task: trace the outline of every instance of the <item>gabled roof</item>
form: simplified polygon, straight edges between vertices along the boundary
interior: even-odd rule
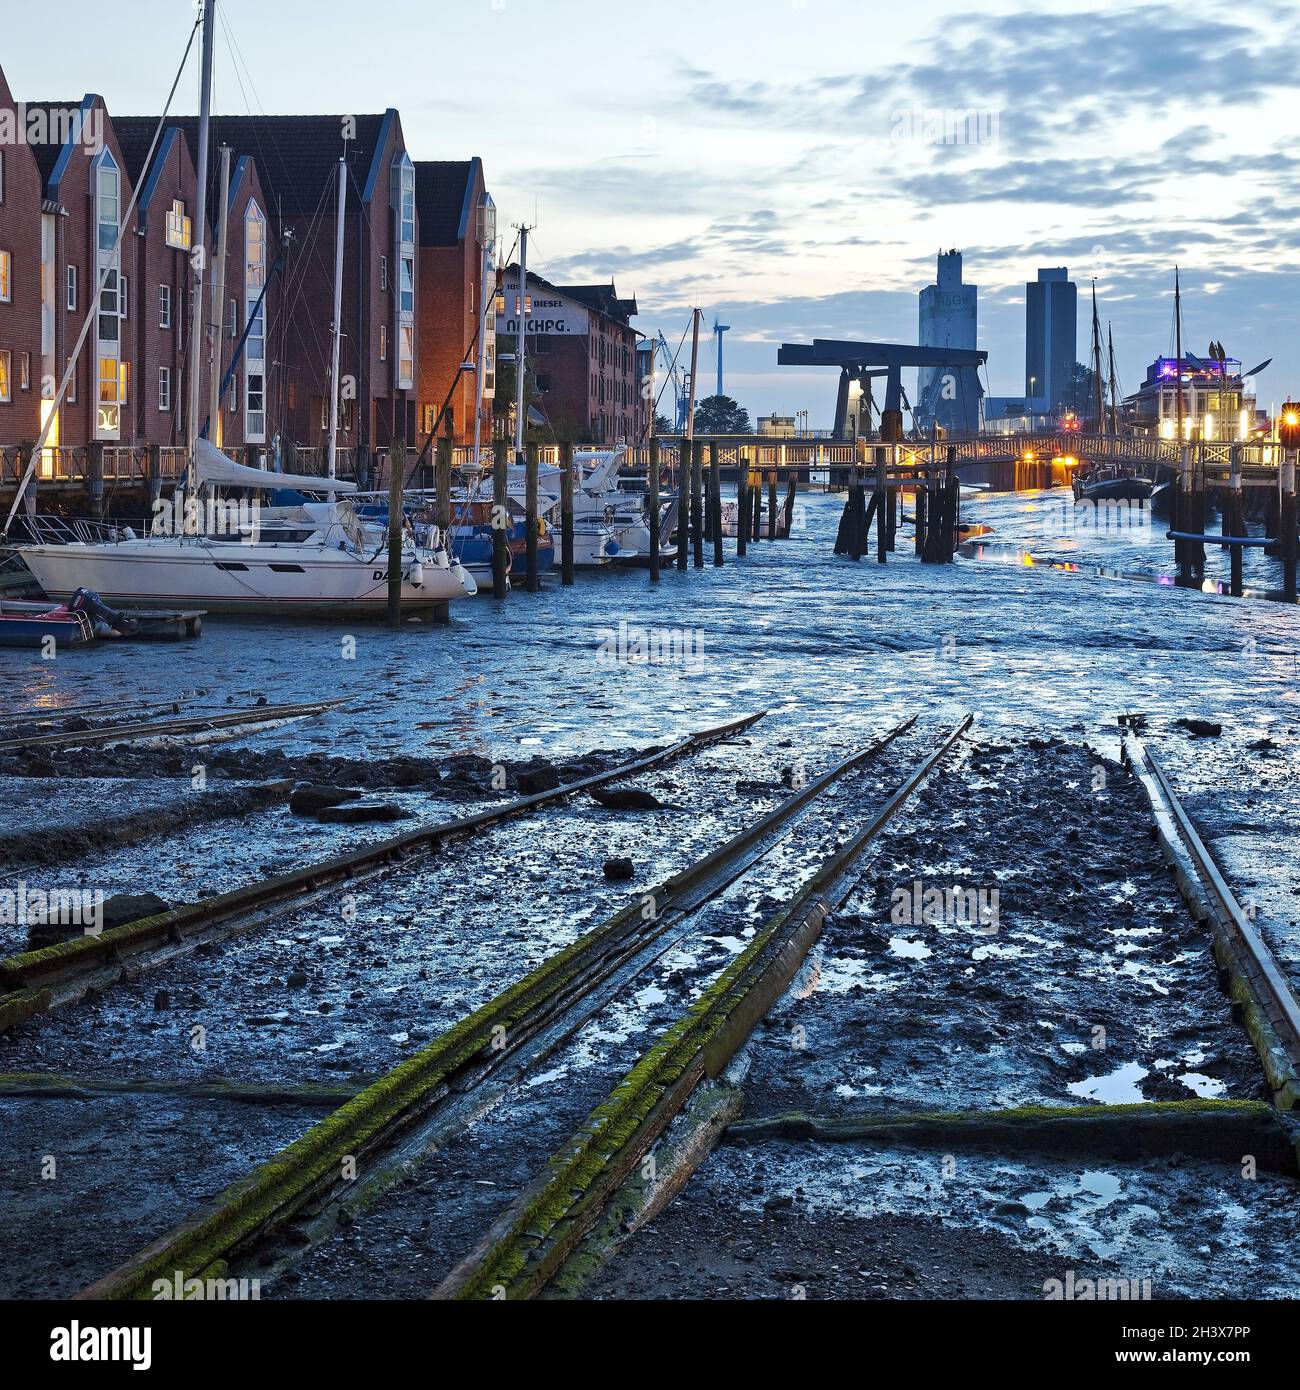
[[[332,189],[338,160],[344,149],[342,134],[345,121],[354,122],[356,138],[347,142],[347,157],[351,172],[349,197],[355,199],[358,189],[368,201],[379,188],[386,200],[388,185],[376,163],[397,113],[391,109],[385,113],[347,117],[340,115],[274,116],[212,116],[210,136],[210,160],[213,171],[217,168],[217,152],[222,144],[230,145],[236,156],[252,156],[268,199],[287,216],[311,217],[319,210],[333,209],[326,190]],[[181,117],[168,120],[183,132],[196,167],[198,158],[198,117]],[[151,118],[127,117],[124,122],[148,122]]]
[[[36,160],[42,178],[44,191],[48,198],[58,198],[57,185],[70,157],[76,133],[70,130],[68,140],[43,142],[31,138],[32,131],[29,124],[28,143]],[[79,111],[84,122],[99,98],[93,94],[87,94],[81,99],[69,101],[36,101],[23,103],[26,111],[58,112]]]
[[[418,161],[414,163],[416,199],[419,221],[420,246],[453,247],[475,234],[474,217],[474,192],[482,162],[477,157],[463,161]]]
[[[617,296],[612,280],[609,285],[583,286],[567,286],[554,284],[530,270],[527,275],[530,286],[537,286],[557,293],[601,314],[615,319],[627,325],[630,317],[638,313],[635,299],[622,299]],[[507,273],[518,275],[518,263],[512,263],[507,268]]]
[[[622,299],[618,297],[612,280],[608,285],[556,286],[560,293],[605,315],[617,319],[626,324],[630,317],[638,313],[635,299]]]

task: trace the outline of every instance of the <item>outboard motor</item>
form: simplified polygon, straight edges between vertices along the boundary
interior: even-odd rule
[[[97,593],[81,586],[75,592],[69,606],[70,611],[84,613],[91,622],[97,636],[121,636],[133,634],[138,628],[138,621],[107,606]]]

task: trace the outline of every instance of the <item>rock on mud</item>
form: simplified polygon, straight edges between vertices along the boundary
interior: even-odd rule
[[[609,879],[622,881],[632,879],[635,874],[635,867],[631,858],[625,857],[616,857],[605,860],[603,867],[604,876]]]
[[[343,787],[309,783],[295,787],[291,795],[289,805],[291,812],[300,815],[316,816],[323,810],[333,808],[345,802],[359,800],[363,794],[360,790]]]
[[[315,813],[315,818],[323,823],[338,824],[396,821],[410,817],[413,813],[393,803],[357,800],[324,807]]]
[[[597,787],[591,789],[591,795],[595,801],[603,807],[614,810],[648,810],[663,809],[667,805],[652,793],[634,788],[613,788]]]

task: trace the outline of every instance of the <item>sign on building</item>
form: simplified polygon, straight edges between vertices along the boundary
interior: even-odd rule
[[[588,311],[582,306],[549,291],[531,294],[531,303],[525,326],[526,335],[563,336],[587,336],[589,329]],[[496,333],[513,340],[518,334],[518,276],[506,276],[504,284],[505,313],[497,316]]]

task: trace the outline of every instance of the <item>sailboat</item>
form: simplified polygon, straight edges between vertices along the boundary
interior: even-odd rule
[[[1144,503],[1152,496],[1154,485],[1152,480],[1137,473],[1135,469],[1115,463],[1106,465],[1097,464],[1075,474],[1071,482],[1075,503],[1090,501],[1094,503],[1124,501]],[[1093,368],[1097,433],[1105,433],[1107,420],[1104,397],[1101,339],[1094,281],[1092,289],[1092,316]],[[1112,340],[1110,358],[1110,388],[1112,396],[1110,431],[1113,437],[1118,432],[1115,396],[1117,391]]]
[[[328,476],[300,475],[249,467],[231,460],[198,432],[199,382],[202,353],[202,266],[196,267],[194,331],[191,347],[190,460],[174,496],[156,511],[153,533],[140,537],[130,527],[38,517],[26,520],[31,542],[14,547],[49,598],[67,600],[79,589],[90,589],[113,606],[166,603],[230,613],[330,616],[383,612],[388,604],[388,530],[361,517],[347,496],[356,485],[336,476],[339,362],[346,165],[340,158],[336,233]],[[477,586],[466,570],[449,557],[443,538],[434,530],[418,538],[403,524],[401,563],[403,611],[416,614],[474,594]],[[209,0],[203,15],[197,226],[204,227],[206,219],[214,2]],[[272,489],[288,494],[287,504],[268,506],[218,499],[221,488],[247,490],[254,496]],[[27,477],[41,455],[44,434],[33,452]],[[56,416],[67,381],[66,376],[50,415]],[[323,500],[311,501],[305,494],[323,494]]]

